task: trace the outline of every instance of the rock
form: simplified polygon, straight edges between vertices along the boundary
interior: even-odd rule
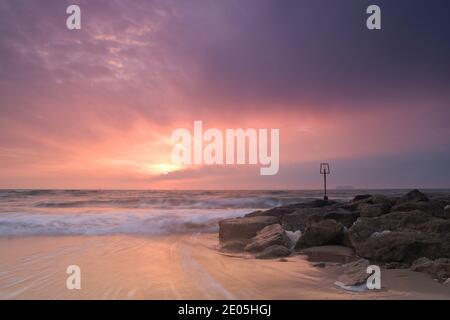
[[[322,268],[324,268],[326,267],[326,264],[323,262],[318,263],[312,265],[315,267]]]
[[[269,216],[278,218],[278,221],[284,216],[288,214],[293,213],[296,209],[295,207],[291,206],[284,206],[280,207],[276,207],[268,210],[263,211],[259,211],[253,212],[245,216],[245,217],[258,216]]]
[[[334,205],[338,203],[338,202],[331,200],[330,200],[317,199],[302,205],[301,208],[320,208]]]
[[[390,207],[394,202],[392,199],[384,195],[381,195],[377,194],[379,195],[374,195],[369,199],[369,203],[372,204],[383,204]]]
[[[280,262],[288,262],[289,260],[285,258],[281,258],[277,260]]]
[[[288,256],[292,253],[289,249],[284,246],[280,245],[273,245],[266,248],[255,256],[258,259],[266,259],[282,257]]]
[[[298,242],[296,248],[302,248],[314,246],[331,245],[337,245],[342,244],[344,233],[344,226],[334,220],[324,220],[317,223],[312,224],[311,226],[307,227],[304,233]]]
[[[397,212],[389,213],[379,217],[372,218],[360,217],[348,231],[350,245],[355,248],[357,254],[366,258],[387,262],[401,262],[410,263],[414,260],[422,256],[434,259],[441,257],[450,257],[450,220],[435,218],[429,213],[419,210],[415,210],[410,212]]]
[[[369,261],[365,259],[359,259],[359,260],[346,264],[342,266],[342,275],[338,278],[339,282],[346,286],[357,286],[363,284],[365,284],[367,280],[370,275],[367,271],[367,267],[369,266]]]
[[[342,208],[328,207],[323,207],[319,208],[306,208],[298,209],[293,213],[286,215],[282,217],[282,224],[284,229],[292,231],[299,230],[303,232],[305,231],[307,227],[314,223],[320,222],[320,221],[328,219],[334,220],[342,224],[347,227],[350,227],[356,220],[359,216],[359,212],[355,211],[350,211]]]
[[[385,266],[386,269],[405,269],[409,268],[409,265],[404,263],[396,262],[388,262],[390,263],[386,263]]]
[[[349,211],[357,211],[360,204],[360,202],[349,202],[345,203],[342,203],[334,206],[334,208],[339,209],[343,209]]]
[[[445,285],[450,286],[450,278],[447,279],[447,280],[442,283]]]
[[[221,249],[223,250],[230,251],[243,251],[245,246],[247,245],[246,241],[240,240],[231,240],[226,242],[225,242],[221,245]]]
[[[290,231],[294,231],[299,230],[304,232],[311,222],[318,221],[322,220],[322,216],[328,212],[328,209],[324,208],[303,208],[301,209],[296,209],[294,213],[283,216],[282,221],[283,228]]]
[[[411,269],[412,271],[425,273],[429,274],[435,278],[442,282],[446,281],[450,276],[450,259],[441,258],[433,261],[425,257],[422,257],[413,262]]]
[[[383,205],[383,209],[385,208],[389,209],[393,204],[394,200],[383,195],[362,195],[356,197],[350,202],[344,203],[339,205],[340,208],[346,209],[352,211],[360,210],[359,209],[359,207],[364,204],[373,205],[377,204],[379,205]]]
[[[446,205],[448,206],[445,206],[444,210],[445,214],[445,218],[450,218],[450,205]]]
[[[405,202],[416,201],[429,201],[428,197],[417,189],[414,189],[403,196],[397,200],[397,204]]]
[[[323,219],[331,219],[336,221],[348,228],[350,228],[360,215],[360,212],[356,212],[343,209],[338,209],[328,212],[323,215]]]
[[[450,218],[450,214],[447,215],[444,210],[444,203],[437,201],[430,201],[426,202],[422,201],[407,201],[409,202],[404,202],[394,205],[391,209],[391,211],[396,212],[407,212],[416,210],[420,210],[429,213],[435,217],[446,218]]]
[[[356,257],[353,249],[347,247],[341,246],[320,246],[316,247],[312,247],[302,250],[301,253],[307,255],[309,261],[313,261],[328,262],[347,263],[356,259]]]
[[[434,218],[424,224],[418,226],[417,229],[423,232],[430,233],[434,233],[436,234],[445,236],[446,235],[450,235],[450,220]]]
[[[291,244],[289,239],[284,230],[280,224],[273,224],[263,228],[263,229],[258,232],[256,236],[251,239],[249,243],[243,250],[253,252],[261,251],[268,247],[276,245],[280,245],[286,247],[290,247]]]
[[[287,205],[285,206],[277,207],[264,211],[256,211],[246,215],[245,217],[262,216],[271,216],[276,217],[280,219],[286,215],[293,213],[299,209],[308,209],[328,207],[338,204],[336,201],[317,199],[312,201]]]
[[[265,211],[259,210],[255,211],[254,211],[243,216],[246,217],[250,217],[259,216],[263,215],[263,212]]]
[[[425,257],[421,257],[414,261],[411,267],[411,270],[417,272],[424,272],[425,270],[430,268],[433,263],[433,261]]]
[[[363,200],[365,200],[371,198],[371,195],[369,194],[364,194],[360,195],[356,195],[352,200],[352,202],[357,202]]]
[[[439,239],[414,231],[393,231],[391,232],[384,232],[380,233],[376,236],[369,237],[368,239],[355,245],[356,252],[359,256],[370,259],[383,262],[399,262],[410,263],[419,257],[424,256],[436,258],[444,254],[449,254],[450,250],[448,244],[442,243]]]
[[[369,238],[373,233],[378,232],[388,231],[409,230],[407,229],[417,230],[422,225],[430,221],[432,218],[431,214],[418,210],[408,212],[395,212],[386,214],[379,217],[370,218],[366,217],[359,217],[357,220],[349,230],[350,240],[353,246],[354,245]]]
[[[249,239],[255,236],[259,230],[263,229],[266,226],[272,224],[277,223],[278,219],[274,217],[262,216],[254,216],[256,217],[235,218],[227,219],[219,221],[219,238],[221,242],[225,242],[231,240],[236,240]]]
[[[360,211],[360,216],[363,217],[376,217],[380,216],[389,212],[390,206],[385,203],[371,204],[364,203],[358,206],[358,207]]]

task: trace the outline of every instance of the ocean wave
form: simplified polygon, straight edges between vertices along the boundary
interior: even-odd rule
[[[92,213],[81,213],[41,214],[34,213],[24,214],[9,214],[0,216],[0,236],[24,236],[47,235],[96,235],[119,234],[145,234],[149,235],[180,234],[202,232],[218,232],[218,221],[222,219],[240,216],[249,211],[243,210],[232,211],[228,210],[217,210],[208,213],[194,210],[186,211],[168,210],[160,213],[126,212]]]
[[[241,190],[219,191],[188,191],[174,190],[170,191],[154,190],[4,190],[0,191],[0,236],[23,235],[53,235],[130,233],[155,234],[204,232],[215,232],[218,228],[217,222],[223,218],[241,216],[252,211],[307,201],[323,197],[321,190],[285,191],[279,190],[273,191]],[[359,193],[369,193],[364,190],[339,191],[331,190],[329,195],[334,199],[348,199]],[[388,194],[397,194],[399,189],[381,193]]]
[[[252,208],[264,209],[299,202],[303,202],[322,197],[322,192],[317,190],[303,191],[285,191],[279,190],[255,191],[200,191],[188,191],[174,190],[170,191],[154,190],[0,190],[0,212],[7,212],[10,206],[25,208],[61,209],[78,208],[112,208],[133,209],[144,208],[167,209],[229,209]],[[347,199],[353,196],[354,192],[339,191],[334,194],[330,190],[330,194],[336,199]]]
[[[214,209],[219,208],[228,209],[251,208],[270,208],[286,204],[286,202],[273,197],[255,197],[221,198],[203,198],[197,199],[189,197],[168,197],[162,198],[140,197],[132,197],[134,198],[110,199],[96,199],[74,200],[46,200],[38,201],[32,206],[40,208],[72,208],[95,207],[108,207],[131,208],[145,208],[168,209],[176,208],[181,209]]]

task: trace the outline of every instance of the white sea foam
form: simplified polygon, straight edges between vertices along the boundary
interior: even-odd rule
[[[290,250],[291,248],[291,250],[295,248],[295,246],[300,238],[302,234],[303,233],[299,230],[295,231],[286,231],[286,234],[289,239],[290,239],[291,245]]]
[[[0,215],[0,236],[35,235],[99,235],[125,233],[130,234],[171,234],[205,232],[218,232],[218,221],[225,218],[241,216],[249,210],[208,210],[208,212],[190,209],[186,210],[141,211],[124,212],[120,211],[97,213],[88,212],[80,213],[70,213],[66,212],[49,214],[41,213],[19,213]]]
[[[196,191],[126,190],[0,190],[0,236],[41,235],[100,234],[128,233],[155,234],[209,232],[216,232],[218,228],[218,220],[226,218],[240,216],[253,211],[321,198],[321,191],[314,190],[306,191],[263,191],[259,190],[251,191]],[[330,191],[330,196],[334,199],[350,199],[361,190],[348,190]],[[298,235],[291,234],[292,241],[296,242]]]

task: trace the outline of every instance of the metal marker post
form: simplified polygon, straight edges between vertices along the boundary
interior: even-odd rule
[[[321,163],[320,166],[320,173],[323,174],[324,178],[324,200],[328,200],[327,191],[326,180],[326,176],[331,173],[330,172],[329,164],[327,163]]]

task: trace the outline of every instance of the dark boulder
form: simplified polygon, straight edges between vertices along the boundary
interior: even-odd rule
[[[366,217],[360,217],[349,230],[350,239],[353,244],[366,240],[375,232],[392,231],[408,230],[409,229],[416,230],[421,226],[430,221],[432,218],[431,214],[418,210],[408,212],[394,212],[383,215],[379,217],[370,218]]]
[[[255,236],[257,232],[267,226],[278,222],[278,218],[267,216],[254,216],[256,217],[235,218],[227,219],[219,221],[219,238],[221,242],[236,240],[249,239]]]
[[[283,216],[282,221],[283,228],[290,231],[301,230],[303,233],[309,225],[328,219],[334,220],[341,223],[346,227],[350,227],[356,220],[359,216],[359,211],[350,211],[342,208],[328,207],[322,207],[320,208],[309,208],[298,209],[293,213]]]
[[[356,195],[352,200],[352,202],[357,202],[363,200],[365,200],[371,198],[372,195],[368,194],[364,194],[360,195]]]
[[[418,210],[407,212],[397,212],[389,213],[379,217],[372,218],[360,217],[348,231],[349,238],[349,242],[355,249],[357,254],[362,257],[387,262],[412,262],[413,260],[423,256],[431,258],[446,257],[450,257],[450,221],[433,217],[430,213]]]
[[[259,210],[255,211],[254,211],[243,216],[246,217],[250,217],[259,216],[263,215],[263,212],[265,211]]]
[[[246,217],[261,216],[273,216],[281,219],[285,215],[293,213],[299,209],[307,209],[320,208],[329,207],[338,204],[336,201],[316,199],[308,202],[301,203],[297,203],[283,206],[272,208],[268,210],[262,211],[257,211],[247,214]]]
[[[258,259],[267,259],[283,257],[289,256],[292,253],[289,249],[284,246],[280,245],[274,245],[264,249],[264,250],[254,256]]]
[[[245,251],[255,252],[264,250],[264,249],[275,245],[279,245],[287,247],[291,246],[290,245],[290,241],[281,225],[277,224],[273,224],[263,228],[263,229],[259,231],[255,237],[253,237],[245,248]]]
[[[417,210],[421,210],[429,213],[435,217],[445,218],[449,218],[450,216],[446,214],[444,209],[445,205],[439,201],[410,201],[406,202],[401,202],[395,205],[391,209],[391,211],[396,212],[407,212]]]
[[[364,241],[356,244],[355,249],[357,254],[362,257],[377,261],[386,262],[399,262],[410,263],[416,259],[423,256],[434,259],[440,257],[445,257],[450,255],[450,243],[443,241],[434,235],[430,235],[415,231],[386,231],[374,234]]]
[[[376,233],[368,238],[364,241],[356,244],[355,247],[356,252],[359,256],[370,259],[383,262],[389,262],[394,261],[399,262],[403,261],[407,258],[411,261],[418,257],[421,254],[418,249],[419,243],[418,235],[414,232],[399,232],[385,231],[380,233]]]
[[[417,189],[414,189],[403,196],[397,200],[397,204],[400,203],[414,201],[429,201],[429,198],[424,194]]]
[[[323,215],[323,219],[331,219],[336,221],[348,228],[350,228],[360,215],[360,211],[351,211],[343,209],[335,209],[337,210],[332,210],[328,212]]]
[[[444,219],[432,218],[434,219],[431,219],[427,222],[417,227],[417,229],[423,232],[428,233],[433,233],[442,236],[446,236],[446,235],[450,236],[450,220]]]
[[[440,281],[443,282],[450,278],[450,259],[442,258],[434,260],[431,260],[425,257],[423,257],[418,259],[412,264],[411,269],[412,271],[425,273],[429,274]]]
[[[247,241],[243,240],[230,240],[225,242],[221,245],[221,249],[227,251],[238,252],[243,251],[246,245],[247,245]]]
[[[283,216],[282,221],[283,228],[292,231],[301,230],[303,233],[307,227],[313,222],[317,222],[323,219],[322,217],[328,212],[328,208],[301,208],[290,214]]]
[[[304,248],[313,246],[332,245],[339,245],[343,243],[344,229],[345,229],[343,225],[333,220],[329,219],[328,220],[324,220],[317,223],[314,223],[307,227],[304,233],[301,237],[297,243],[296,248]]]
[[[364,203],[359,205],[358,210],[359,208],[360,216],[363,217],[376,217],[380,216],[389,212],[390,206],[386,203],[382,203],[372,204]]]
[[[370,275],[367,271],[367,269],[370,264],[367,259],[361,259],[345,264],[341,267],[341,275],[338,280],[335,284],[341,287],[345,287],[358,286],[366,283],[367,280]]]
[[[262,211],[257,211],[246,215],[245,217],[264,216],[268,216],[275,217],[279,220],[276,221],[279,221],[283,216],[291,213],[295,211],[296,209],[295,207],[291,206],[283,206],[281,207],[276,207],[268,210]]]
[[[325,246],[311,247],[301,250],[301,253],[307,255],[309,261],[324,262],[347,263],[356,259],[354,250],[348,247],[342,246],[330,245],[332,246]]]
[[[365,204],[370,205],[382,205],[384,211],[389,211],[389,208],[395,203],[394,199],[386,197],[387,196],[381,195],[363,195],[359,196],[356,196],[352,201],[345,203],[341,204],[340,207],[351,211],[359,210],[360,206]]]

